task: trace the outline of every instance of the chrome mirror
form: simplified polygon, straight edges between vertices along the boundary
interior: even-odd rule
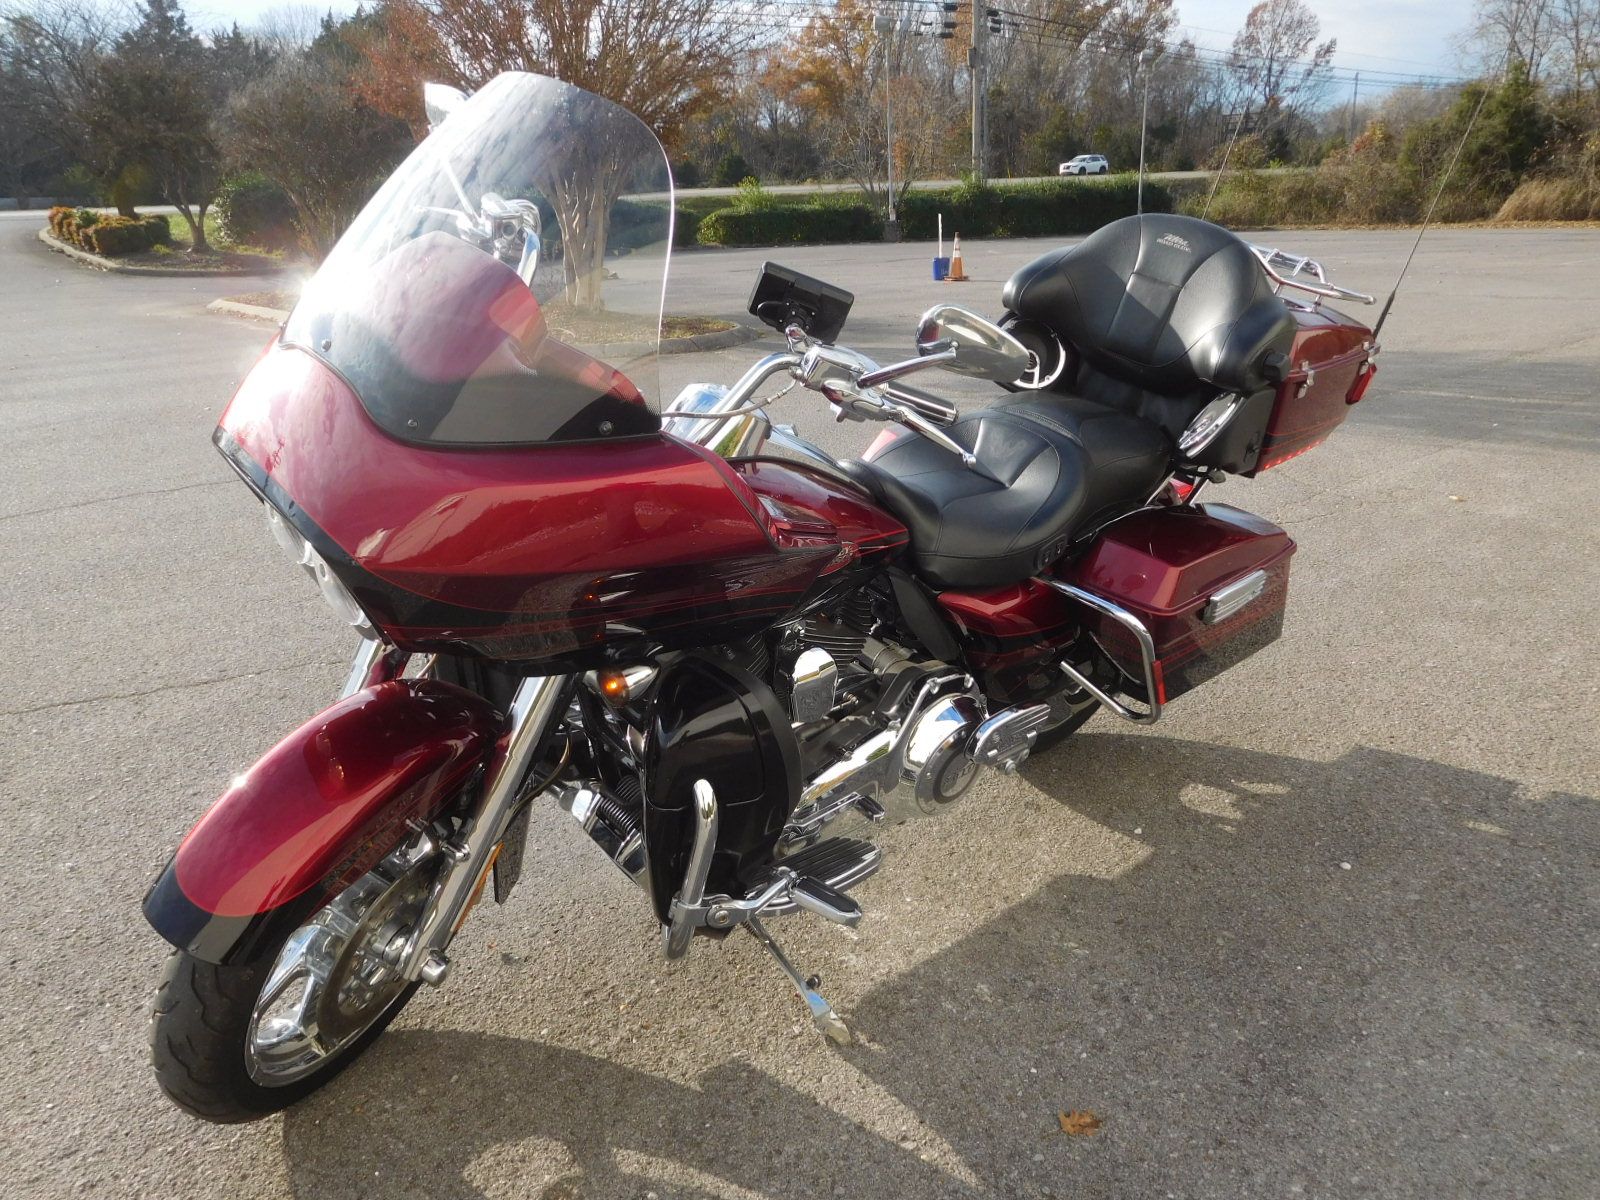
[[[424,95],[425,111],[430,132],[438,128],[449,115],[461,107],[468,99],[467,93],[448,85],[430,82],[424,84]]]
[[[493,253],[504,262],[515,267],[525,282],[531,287],[541,248],[541,218],[536,203],[526,199],[507,199],[494,192],[485,192],[480,203],[484,231],[492,243]]]
[[[942,364],[948,371],[1007,384],[1018,379],[1030,368],[1030,354],[1020,341],[995,324],[976,314],[955,305],[940,305],[927,310],[920,319],[916,338],[919,355],[950,355]]]

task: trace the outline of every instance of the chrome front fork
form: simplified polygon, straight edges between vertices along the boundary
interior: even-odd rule
[[[550,729],[561,714],[567,690],[568,676],[548,676],[523,679],[512,701],[507,730],[500,749],[485,775],[476,805],[461,833],[440,846],[445,858],[421,920],[407,946],[401,969],[407,978],[435,984],[443,982],[449,967],[446,949],[467,914],[473,898],[491,866],[495,847],[501,842],[512,819],[522,784]]]
[[[505,737],[483,780],[477,805],[458,835],[440,845],[444,861],[417,929],[396,957],[406,978],[436,984],[443,982],[449,968],[445,950],[466,915],[479,884],[491,866],[495,847],[501,842],[513,816],[521,785],[551,726],[561,713],[569,676],[555,675],[523,679],[514,696]],[[346,698],[367,687],[401,676],[410,656],[381,641],[364,637],[354,656],[340,697]]]

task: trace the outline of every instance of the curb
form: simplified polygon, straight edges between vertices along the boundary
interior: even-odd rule
[[[216,299],[205,305],[208,310],[252,319],[268,321],[281,325],[286,321],[289,315],[287,311],[244,303],[227,299]]]
[[[85,265],[104,271],[134,275],[161,277],[182,277],[191,278],[270,275],[280,273],[287,268],[281,265],[254,267],[226,267],[204,270],[150,266],[120,263],[70,245],[55,238],[48,228],[38,230],[38,239],[51,249]]]
[[[762,336],[762,331],[737,323],[734,328],[714,333],[661,339],[659,352],[664,355],[707,351],[730,348],[755,340]],[[206,304],[208,310],[230,315],[282,324],[290,317],[287,311],[242,303],[227,299],[219,299]],[[620,359],[648,354],[650,348],[648,343],[617,343],[599,347],[603,357]]]

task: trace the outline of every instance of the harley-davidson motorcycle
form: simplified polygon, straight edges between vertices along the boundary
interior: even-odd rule
[[[850,890],[881,867],[872,827],[937,814],[958,803],[982,770],[1011,772],[1101,711],[1138,724],[1280,635],[1295,543],[1268,520],[1197,497],[1225,474],[1249,477],[1313,448],[1341,423],[1374,377],[1374,334],[1322,301],[1371,299],[1330,284],[1317,263],[1254,247],[1200,219],[1131,216],[1025,266],[1006,283],[998,322],[944,303],[925,312],[906,360],[883,365],[839,343],[852,295],[772,263],[755,280],[749,311],[783,340],[731,386],[689,385],[663,408],[653,398],[672,211],[668,162],[651,131],[615,104],[550,78],[507,73],[468,99],[436,93],[441,119],[339,241],[220,419],[214,443],[261,502],[270,533],[361,638],[342,696],[244,771],[186,837],[145,898],[145,916],[173,948],[156,996],[150,1034],[157,1080],[178,1105],[210,1121],[249,1120],[288,1106],[328,1081],[377,1037],[420,984],[445,983],[454,939],[484,891],[505,902],[518,882],[533,805],[556,804],[641,891],[641,920],[657,922],[668,959],[741,929],[763,944],[826,1036],[847,1042],[849,1028],[774,939],[775,919],[798,913],[853,927],[863,914]],[[795,389],[835,418],[884,426],[860,460],[839,461],[766,415],[776,396]],[[996,383],[993,404],[967,412],[905,380],[937,369]]]

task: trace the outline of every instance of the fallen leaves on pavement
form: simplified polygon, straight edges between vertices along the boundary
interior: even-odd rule
[[[1074,1110],[1070,1112],[1062,1111],[1058,1112],[1058,1120],[1062,1132],[1070,1136],[1092,1136],[1101,1128],[1102,1120],[1091,1110]]]

